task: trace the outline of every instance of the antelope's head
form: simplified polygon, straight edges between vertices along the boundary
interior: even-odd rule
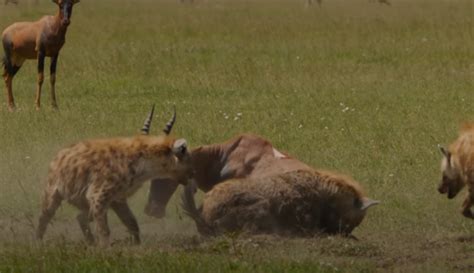
[[[465,185],[460,174],[460,169],[456,166],[458,165],[453,157],[451,152],[443,147],[438,145],[440,151],[443,156],[441,163],[442,179],[438,188],[439,193],[443,194],[447,193],[447,197],[450,199],[454,198],[462,189]]]
[[[73,5],[77,3],[81,0],[53,0],[53,2],[57,4],[59,6],[61,21],[61,25],[63,26],[67,26],[70,24],[70,20],[72,13]]]
[[[173,140],[170,144],[170,152],[173,156],[173,164],[171,164],[169,168],[173,172],[172,178],[176,181],[181,184],[187,184],[188,180],[194,176],[194,170],[192,166],[191,157],[188,149],[186,139],[175,139],[169,138]],[[145,121],[141,131],[143,135],[148,135],[154,111],[154,104],[148,116]],[[171,118],[165,126],[163,130],[166,137],[168,137],[176,120],[176,111],[174,108],[173,114]]]

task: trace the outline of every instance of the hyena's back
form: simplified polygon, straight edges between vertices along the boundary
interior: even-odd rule
[[[242,230],[250,232],[305,234],[312,234],[316,232],[341,233],[349,234],[361,222],[365,215],[368,206],[364,207],[364,203],[372,201],[364,197],[359,185],[350,178],[325,172],[307,171],[300,170],[258,179],[248,179],[234,180],[222,183],[206,194],[200,213],[203,221],[208,226],[200,229],[210,229],[216,232]]]
[[[115,180],[123,173],[125,173],[128,168],[122,146],[128,144],[122,140],[117,139],[116,141],[110,142],[99,140],[81,142],[60,150],[51,163],[49,169],[47,191],[57,191],[63,199],[73,204],[80,205],[85,205],[85,197],[91,185],[91,181],[100,185],[93,185],[99,188],[101,183],[105,183],[108,177]],[[104,179],[101,180],[93,179],[99,173]]]

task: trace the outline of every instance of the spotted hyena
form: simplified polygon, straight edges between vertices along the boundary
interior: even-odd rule
[[[458,138],[447,149],[443,147],[439,147],[443,157],[441,164],[442,176],[442,180],[437,190],[442,194],[446,194],[449,199],[454,198],[467,184],[468,188],[468,192],[462,206],[462,214],[466,217],[474,219],[474,213],[470,210],[474,203],[474,123],[466,124],[461,130]]]
[[[89,226],[90,221],[95,220],[97,235],[101,245],[108,245],[110,231],[107,222],[107,209],[111,208],[117,215],[130,232],[135,243],[140,243],[139,228],[137,222],[127,203],[127,198],[134,194],[145,181],[159,177],[176,179],[176,181],[183,184],[193,175],[185,139],[175,139],[167,135],[159,136],[153,136],[147,135],[152,114],[151,113],[142,130],[145,134],[132,137],[101,139],[83,141],[60,150],[50,164],[46,187],[42,201],[42,209],[36,235],[38,239],[42,239],[48,223],[63,200],[78,208],[80,212],[77,217],[81,229],[88,242],[95,242]],[[172,124],[168,123],[164,131],[168,134],[171,129]]]
[[[366,198],[359,184],[350,178],[324,171],[308,170],[298,170],[259,178],[234,179],[218,184],[210,191],[206,193],[202,206],[197,209],[194,202],[194,183],[190,183],[186,188],[182,197],[184,210],[196,223],[199,233],[212,235],[224,232],[242,231],[252,233],[276,233],[286,235],[312,235],[322,232],[332,234],[350,235],[353,229],[359,225],[365,217],[367,209],[380,202]]]

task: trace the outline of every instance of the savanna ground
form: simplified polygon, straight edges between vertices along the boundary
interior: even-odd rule
[[[328,0],[320,7],[305,7],[303,1],[281,0],[230,1],[222,0],[199,0],[193,5],[167,0],[113,0],[83,1],[75,9],[65,45],[59,58],[57,92],[60,111],[55,113],[49,106],[49,81],[45,80],[42,111],[34,111],[35,62],[27,62],[14,80],[14,95],[19,109],[14,114],[6,111],[5,96],[1,93],[0,126],[0,272],[370,272],[474,272],[474,221],[463,218],[459,212],[463,196],[450,200],[435,191],[440,177],[438,143],[446,144],[456,137],[460,122],[474,119],[474,79],[473,2],[469,0],[393,0],[391,7],[363,0]],[[174,133],[186,137],[191,146],[221,142],[240,132],[251,132],[265,136],[277,147],[318,168],[337,170],[351,175],[364,186],[369,196],[384,203],[369,210],[366,220],[353,232],[359,241],[335,237],[322,237],[298,239],[232,234],[212,239],[199,237],[191,221],[180,212],[178,193],[169,206],[166,219],[156,220],[143,214],[148,184],[129,201],[142,229],[143,243],[140,247],[127,245],[125,229],[111,212],[110,217],[114,245],[109,249],[97,249],[83,244],[73,207],[63,205],[47,232],[44,245],[36,244],[32,237],[39,210],[39,198],[49,162],[61,147],[82,139],[136,134],[152,102],[158,109],[152,129],[156,134],[170,115],[173,103],[178,107],[178,118]],[[57,11],[51,1],[42,1],[37,5],[25,0],[17,6],[0,6],[0,29],[15,21],[32,20]]]

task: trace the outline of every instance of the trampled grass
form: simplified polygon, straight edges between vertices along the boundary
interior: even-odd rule
[[[15,113],[7,112],[3,93],[0,114],[0,272],[130,272],[149,271],[166,272],[399,272],[474,272],[474,222],[462,217],[459,211],[463,196],[449,200],[435,192],[440,176],[437,143],[447,144],[456,137],[459,123],[474,119],[474,72],[473,3],[468,0],[406,0],[392,1],[391,7],[362,0],[328,0],[320,7],[305,7],[304,1],[276,0],[235,1],[201,0],[191,5],[169,0],[103,0],[82,2],[75,7],[65,46],[59,58],[57,89],[60,112],[55,112],[49,106],[49,83],[45,80],[42,111],[34,111],[35,62],[27,62],[14,79],[14,93],[18,109]],[[121,225],[112,225],[113,237],[119,241],[108,251],[82,246],[74,209],[64,204],[46,235],[46,244],[39,246],[31,238],[39,207],[39,198],[49,162],[57,149],[81,139],[136,134],[152,103],[157,103],[157,114],[152,129],[155,133],[168,118],[174,103],[177,107],[178,118],[174,133],[186,138],[191,146],[223,141],[240,132],[252,132],[267,137],[277,147],[317,168],[332,169],[351,175],[363,185],[370,197],[381,200],[382,204],[370,210],[365,220],[354,232],[358,242],[339,238],[318,238],[296,239],[265,237],[225,236],[213,239],[198,238],[192,223],[181,214],[177,197],[170,205],[164,220],[151,219],[142,213],[146,198],[147,184],[130,202],[142,228],[144,246],[132,247],[121,241],[126,236]],[[17,6],[0,6],[0,29],[18,20],[33,20],[56,11],[51,1],[41,1],[37,6],[25,0]],[[111,214],[111,222],[118,222]]]

